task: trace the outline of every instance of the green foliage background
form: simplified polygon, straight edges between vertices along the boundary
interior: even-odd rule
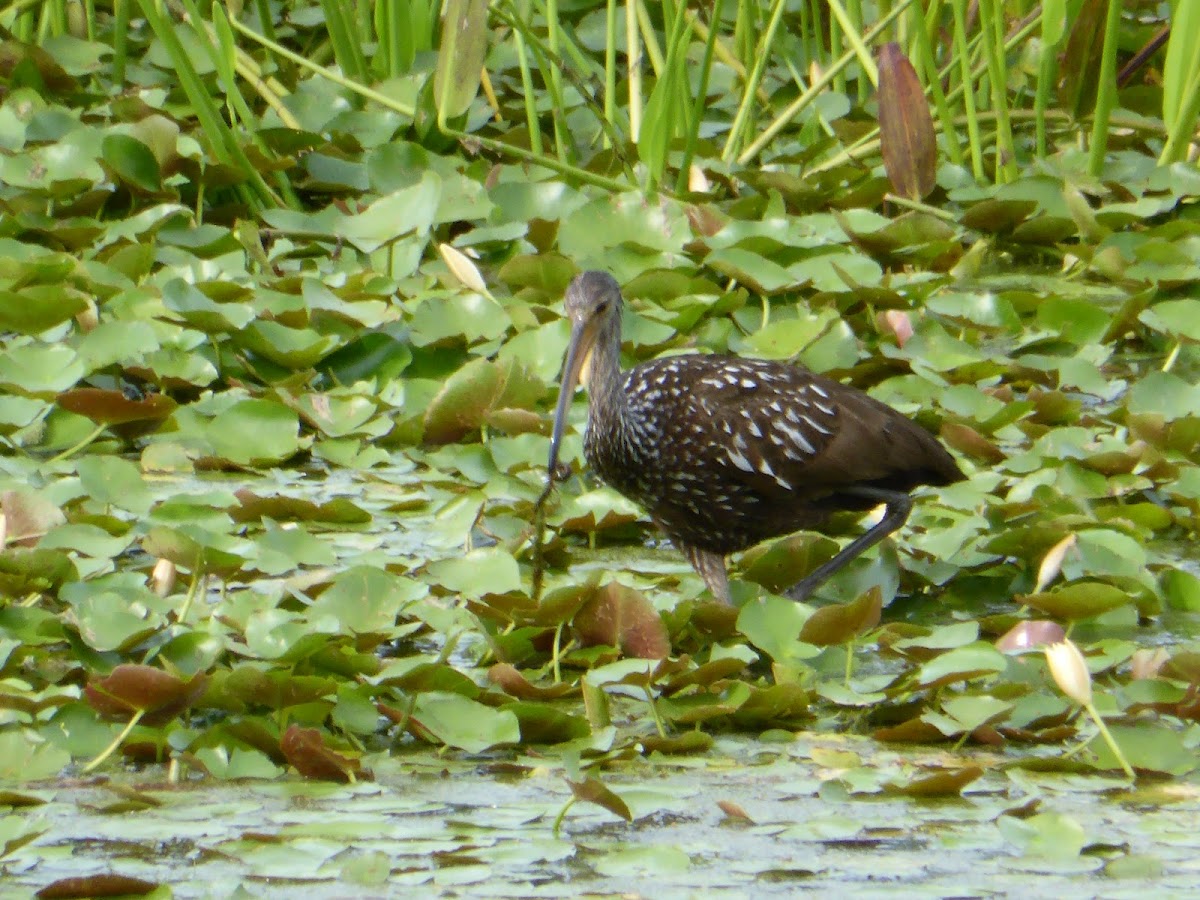
[[[995,638],[1021,623],[1057,621],[1084,647],[1103,711],[1137,770],[1184,776],[1195,768],[1197,653],[1190,648],[1200,587],[1193,546],[1199,509],[1200,174],[1186,157],[1196,118],[1197,60],[1174,41],[1118,93],[1114,68],[1152,35],[1156,5],[978,5],[900,5],[880,28],[874,9],[810,3],[627,4],[451,3],[163,5],[53,2],[6,11],[0,111],[0,472],[6,528],[0,577],[0,775],[21,782],[126,760],[167,763],[173,777],[360,779],[392,755],[431,745],[475,754],[524,744],[554,747],[570,773],[647,752],[704,753],[720,732],[807,728],[864,731],[884,740],[998,744],[1020,765],[1083,734],[1087,749],[1062,765],[1114,770],[1117,762],[1051,681],[1041,655],[1000,653]],[[561,290],[584,267],[612,270],[630,299],[625,349],[629,362],[690,348],[792,360],[858,385],[942,433],[972,477],[926,501],[894,544],[829,585],[821,614],[771,594],[832,550],[830,538],[803,535],[745,554],[736,572],[740,615],[706,603],[699,581],[669,549],[641,550],[654,531],[625,500],[581,475],[567,481],[553,511],[546,597],[530,597],[531,508],[544,480],[548,405],[565,345]],[[927,197],[893,196],[876,132],[875,48],[896,39],[929,91],[938,140],[936,183]],[[882,600],[912,594],[874,625],[856,604],[868,586],[882,584]],[[938,789],[955,794],[984,770]]]

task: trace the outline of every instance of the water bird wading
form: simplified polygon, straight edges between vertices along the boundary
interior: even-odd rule
[[[834,511],[864,511],[885,503],[883,519],[786,592],[800,601],[836,571],[906,522],[912,503],[909,491],[920,485],[943,485],[964,479],[953,458],[932,434],[900,413],[855,389],[790,364],[718,355],[683,355],[652,360],[624,373],[620,368],[622,298],[619,285],[609,274],[591,270],[576,277],[566,291],[565,304],[572,328],[556,410],[549,459],[549,491],[552,485],[567,414],[577,384],[582,380],[589,393],[589,419],[583,447],[588,463],[604,481],[642,506],[689,560],[716,598],[729,603],[725,556],[770,538],[820,526]]]

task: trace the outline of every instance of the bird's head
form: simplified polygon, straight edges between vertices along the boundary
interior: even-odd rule
[[[598,337],[606,328],[619,323],[622,305],[620,287],[615,279],[607,273],[598,271],[586,271],[575,277],[567,288],[564,307],[571,324],[571,334],[563,370],[555,416],[549,460],[550,478],[554,478],[560,444],[570,403],[577,385],[581,382],[587,384],[592,354]]]
[[[614,313],[619,313],[622,303],[620,287],[616,280],[608,273],[599,271],[586,271],[575,277],[568,287],[565,296],[565,309],[573,324],[593,320],[603,319]]]

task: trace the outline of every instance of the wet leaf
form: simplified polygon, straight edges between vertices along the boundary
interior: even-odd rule
[[[704,753],[713,748],[714,740],[711,735],[700,731],[688,731],[676,736],[669,737],[649,736],[644,737],[640,740],[643,750],[647,753],[661,753],[667,755],[680,755]]]
[[[19,291],[0,290],[0,326],[7,330],[33,335],[44,332],[73,318],[88,309],[88,298],[83,293],[62,284],[50,285],[31,285]]]
[[[206,432],[216,457],[238,465],[262,466],[276,464],[289,458],[301,449],[298,418],[295,412],[278,403],[267,400],[242,400],[212,418]]]
[[[1109,729],[1114,740],[1129,763],[1135,770],[1181,776],[1196,770],[1200,763],[1192,749],[1185,744],[1180,734],[1162,724],[1147,722],[1136,726],[1110,725]],[[1087,744],[1087,749],[1094,757],[1094,766],[1106,770],[1120,770],[1121,764],[1101,735],[1097,735]]]
[[[1084,828],[1074,819],[1061,813],[1048,812],[1021,819],[1008,816],[1003,816],[997,820],[997,825],[1005,839],[1017,846],[1024,854],[1055,859],[1067,859],[1076,857],[1084,847],[1086,840]]]
[[[333,616],[341,627],[353,633],[385,632],[395,625],[397,617],[404,606],[425,596],[428,588],[414,580],[397,576],[373,567],[357,566],[341,571],[309,606],[309,616],[316,619],[326,616]]]
[[[996,674],[1007,669],[1007,661],[995,648],[982,642],[975,642],[943,653],[921,666],[917,674],[919,682],[923,687],[934,687]]]
[[[779,593],[794,585],[820,564],[831,558],[837,551],[836,542],[822,536],[810,534],[799,534],[751,549],[741,557],[742,577],[762,585],[769,590]]]
[[[496,547],[471,551],[460,557],[432,562],[426,567],[428,574],[438,586],[448,591],[472,597],[480,597],[490,594],[498,594],[519,590],[521,586],[520,574],[514,558]]]
[[[460,695],[438,691],[426,691],[418,694],[412,714],[412,722],[444,744],[472,753],[478,753],[498,745],[519,743],[521,737],[519,720],[516,715],[503,709],[495,710]]]

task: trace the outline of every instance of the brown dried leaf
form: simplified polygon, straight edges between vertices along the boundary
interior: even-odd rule
[[[1002,462],[1005,458],[1004,453],[994,444],[973,428],[962,423],[943,422],[940,431],[940,436],[952,448],[966,455],[992,465]]]
[[[243,488],[234,493],[239,505],[228,507],[226,511],[237,523],[257,522],[265,517],[277,521],[292,521],[315,522],[325,524],[367,524],[373,519],[370,514],[346,498],[335,498],[320,504],[306,499],[284,495],[260,495]]]
[[[528,681],[520,671],[509,663],[498,663],[490,668],[487,674],[488,680],[495,684],[508,695],[527,700],[546,700],[559,698],[567,694],[578,691],[578,688],[568,684],[561,683],[545,687],[535,685]]]
[[[936,185],[937,146],[933,123],[928,103],[915,70],[897,43],[891,41],[880,50],[878,100],[881,148],[885,170],[896,194],[917,201],[929,194]]]
[[[1188,682],[1193,685],[1200,685],[1200,652],[1181,650],[1173,653],[1165,668],[1165,674],[1169,677],[1177,678]]]
[[[114,425],[140,421],[156,421],[165,419],[176,409],[177,403],[164,394],[152,394],[136,399],[128,397],[122,391],[96,388],[76,388],[58,394],[55,401],[62,409],[84,416],[98,424]]]
[[[1076,15],[1059,64],[1060,77],[1058,95],[1060,104],[1071,116],[1083,116],[1094,107],[1102,57],[1108,0],[1083,0]]]
[[[587,777],[583,780],[578,782],[567,779],[567,783],[576,799],[585,802],[589,802],[600,806],[629,823],[634,819],[628,806],[619,796],[609,789],[600,781],[592,777]]]
[[[704,753],[712,748],[714,741],[711,735],[701,731],[686,731],[676,735],[665,737],[657,735],[649,735],[638,740],[645,755],[656,752],[666,755],[680,755],[696,753]]]
[[[930,743],[947,740],[939,729],[919,717],[915,717],[895,725],[879,728],[872,732],[871,736],[880,741]]]
[[[746,662],[731,656],[705,663],[693,669],[686,670],[680,675],[673,678],[661,689],[664,696],[670,696],[688,687],[696,685],[708,686],[717,681],[734,676],[746,668]]]
[[[982,776],[983,769],[976,766],[971,766],[960,769],[936,771],[928,775],[918,777],[906,782],[894,783],[884,786],[887,793],[909,796],[926,797],[956,795],[960,794],[962,789]]]
[[[44,900],[69,900],[69,898],[86,898],[128,896],[143,896],[157,889],[158,883],[113,873],[104,873],[93,875],[63,878],[55,881],[37,891],[35,896]]]
[[[799,636],[802,641],[820,646],[826,646],[845,643],[879,624],[881,616],[882,596],[878,587],[873,587],[855,600],[845,604],[821,607],[806,621]]]
[[[42,536],[52,528],[65,522],[66,518],[59,507],[38,495],[22,490],[11,490],[0,493],[0,511],[5,517],[6,538],[4,546],[34,546]]]
[[[727,219],[716,209],[710,206],[689,206],[684,209],[693,234],[700,238],[712,237],[723,229],[727,223]]]
[[[137,711],[145,712],[142,721],[147,724],[157,724],[168,721],[194,704],[204,692],[207,684],[207,676],[200,672],[187,681],[151,666],[136,664],[120,664],[106,678],[93,680],[85,687],[85,696],[90,705],[103,716],[126,719]]]
[[[583,646],[606,645],[619,648],[624,656],[649,659],[665,659],[670,653],[669,635],[660,615],[643,595],[633,589],[611,581],[598,589],[574,617],[573,623]]]
[[[717,805],[728,818],[738,820],[752,825],[756,823],[740,805],[732,801],[726,800],[718,800]]]
[[[344,783],[353,781],[361,770],[359,762],[341,755],[326,746],[321,732],[317,729],[306,729],[294,724],[289,726],[280,741],[280,748],[289,763],[304,777]]]

